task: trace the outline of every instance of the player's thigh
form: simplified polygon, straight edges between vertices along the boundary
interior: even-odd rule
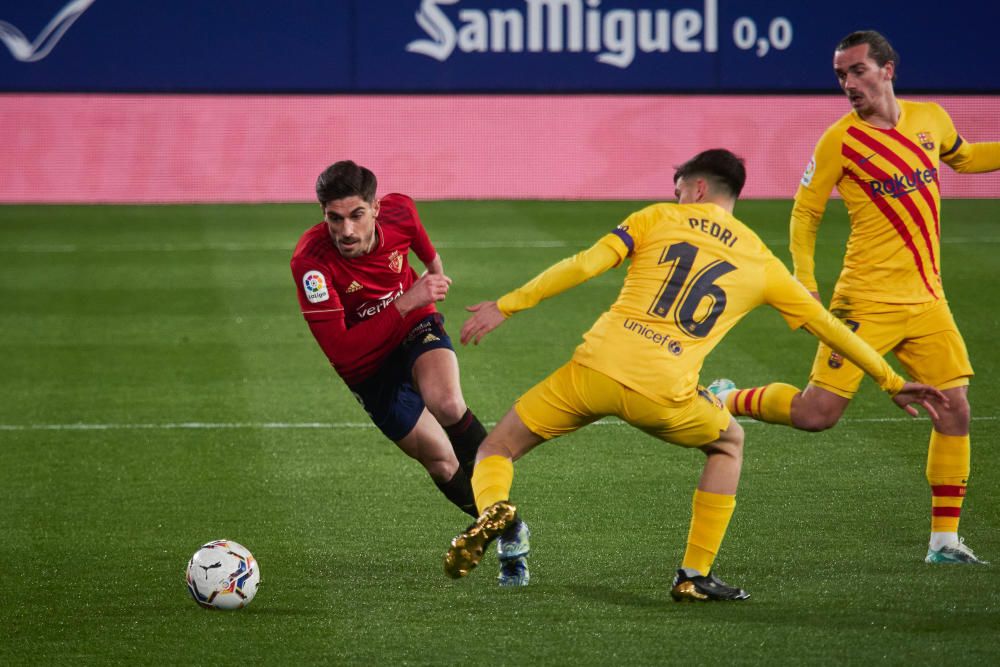
[[[835,299],[831,304],[831,311],[882,356],[894,348],[905,338],[907,314],[898,308],[874,304],[860,305],[840,303]],[[854,396],[865,374],[862,370],[824,343],[820,341],[809,378],[809,383],[848,400]]]
[[[703,387],[699,387],[696,395],[684,404],[677,406],[665,406],[635,392],[630,392],[623,411],[619,416],[628,423],[661,440],[685,447],[701,447],[720,440],[731,428],[731,424],[735,425],[733,432],[742,435],[742,430],[722,403]]]
[[[411,372],[414,386],[430,409],[435,411],[453,404],[457,405],[463,401],[461,392],[458,361],[455,352],[447,347],[438,347],[420,354],[415,360]]]
[[[970,377],[974,374],[967,348],[946,302],[939,301],[915,312],[910,320],[907,337],[895,350],[896,355],[907,371],[916,381],[943,389],[967,385]]]
[[[454,407],[465,409],[461,393],[459,367],[457,358],[450,338],[444,328],[444,318],[439,314],[434,314],[423,319],[411,329],[402,345],[407,357],[408,368],[413,384],[432,412],[448,408],[452,404],[461,404]]]
[[[412,385],[406,372],[401,354],[394,352],[375,374],[361,382],[350,386],[352,393],[363,407],[373,422],[388,439],[397,442],[405,437],[417,424],[425,408],[423,400]]]
[[[565,364],[526,392],[515,402],[514,409],[521,422],[533,433],[546,440],[569,434],[610,412],[595,410],[591,397],[606,391],[602,378],[612,381],[605,376],[595,377],[593,371],[571,361]]]

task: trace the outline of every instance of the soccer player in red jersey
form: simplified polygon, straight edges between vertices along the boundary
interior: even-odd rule
[[[791,218],[791,249],[796,278],[819,300],[814,268],[816,236],[832,187],[839,189],[852,224],[843,266],[829,309],[883,355],[891,350],[914,380],[936,387],[948,397],[948,405],[938,406],[930,438],[926,472],[932,495],[930,544],[925,560],[929,563],[983,563],[958,537],[959,518],[970,471],[970,408],[966,393],[973,371],[964,342],[950,311],[941,280],[939,172],[942,161],[961,174],[1000,170],[1000,142],[969,143],[961,137],[947,113],[937,104],[897,99],[893,88],[899,57],[884,36],[874,31],[858,31],[847,36],[834,49],[833,70],[853,109],[823,133],[798,188]],[[862,377],[861,369],[821,344],[805,391],[781,382],[737,391],[730,380],[720,380],[709,387],[726,402],[732,413],[813,432],[835,426],[853,397]]]
[[[301,308],[311,332],[333,366],[383,434],[408,455],[420,462],[447,498],[466,513],[477,516],[470,478],[479,445],[487,432],[466,404],[461,390],[457,357],[434,303],[445,298],[452,280],[443,273],[443,264],[419,218],[412,199],[399,193],[376,198],[377,179],[371,171],[347,160],[330,165],[317,179],[316,191],[324,219],[301,235],[290,262]],[[500,584],[506,586],[527,585],[529,577],[526,563],[529,547],[527,526],[520,522],[504,534],[497,546],[501,563]],[[426,268],[419,278],[407,259],[411,248]]]

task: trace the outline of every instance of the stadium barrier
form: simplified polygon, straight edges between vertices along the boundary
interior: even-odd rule
[[[380,176],[380,192],[403,191],[419,199],[616,199],[659,200],[671,198],[673,167],[700,150],[724,146],[747,158],[749,176],[744,195],[750,198],[791,198],[818,137],[849,107],[841,96],[524,95],[504,96],[387,95],[287,96],[0,94],[0,136],[5,148],[0,167],[0,203],[154,203],[311,202],[315,176],[332,161],[349,158],[370,167]],[[1000,140],[1000,99],[992,96],[937,96],[967,141]],[[1000,198],[1000,173],[954,177],[945,168],[942,191],[944,197]]]

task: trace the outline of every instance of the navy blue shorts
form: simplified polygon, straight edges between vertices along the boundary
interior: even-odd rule
[[[404,340],[386,359],[376,373],[357,384],[349,387],[377,427],[391,440],[398,441],[407,435],[415,426],[425,406],[424,401],[413,385],[412,369],[417,357],[428,351],[441,348],[454,349],[450,339],[443,327],[444,318],[441,314],[435,313],[424,318],[411,329]]]

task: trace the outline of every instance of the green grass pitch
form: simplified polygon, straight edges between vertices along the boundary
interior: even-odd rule
[[[945,285],[978,373],[973,385],[973,473],[960,532],[993,567],[925,566],[930,501],[924,473],[929,421],[907,419],[868,380],[840,426],[819,435],[748,423],[745,467],[735,516],[715,567],[722,577],[752,593],[747,603],[680,605],[669,600],[669,581],[682,555],[702,455],[662,444],[616,422],[602,423],[540,448],[517,464],[513,494],[533,529],[532,586],[523,590],[498,590],[494,555],[465,581],[446,580],[440,562],[447,543],[468,521],[443,499],[420,467],[378,434],[327,364],[299,314],[287,262],[298,235],[318,219],[316,206],[2,207],[0,215],[0,664],[206,663],[460,665],[862,664],[996,664],[1000,658],[1000,454],[997,253],[1000,249],[1000,201],[946,201],[942,207]],[[463,306],[499,295],[602,235],[641,202],[425,202],[418,207],[455,283],[443,309],[454,337],[463,321]],[[484,421],[496,421],[522,391],[567,359],[585,329],[618,293],[619,269],[518,316],[477,346],[458,350],[466,399]],[[743,385],[777,379],[804,384],[816,345],[808,334],[789,331],[775,312],[763,308],[747,317],[707,361],[702,380],[725,374]],[[219,537],[248,545],[262,564],[263,584],[251,607],[236,613],[205,612],[187,598],[182,571],[198,545]],[[739,203],[739,214],[786,260],[788,201]],[[826,297],[835,279],[847,233],[843,206],[834,202],[820,233],[818,270]]]

